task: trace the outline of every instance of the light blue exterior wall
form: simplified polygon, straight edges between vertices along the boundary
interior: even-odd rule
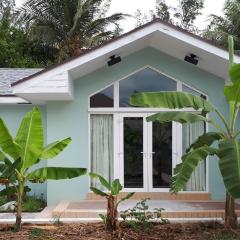
[[[146,48],[127,57],[123,58],[122,62],[111,67],[104,67],[96,71],[89,74],[74,82],[74,101],[70,102],[49,102],[46,107],[47,119],[47,141],[49,142],[66,137],[71,136],[73,140],[72,144],[59,156],[54,160],[48,162],[49,167],[54,165],[73,167],[89,167],[89,138],[88,133],[89,129],[88,122],[88,96],[93,93],[118,80],[119,80],[145,66],[151,66],[166,74],[187,84],[203,92],[208,95],[210,101],[219,108],[226,114],[227,104],[224,99],[223,92],[224,80],[216,76],[202,70],[192,65],[174,58],[151,48]],[[47,190],[47,198],[50,205],[58,202],[61,200],[75,200],[84,198],[89,189],[89,181],[87,176],[65,181],[48,181]],[[213,159],[209,161],[209,188],[212,195],[213,199],[223,199],[225,192],[218,168],[218,162]]]
[[[151,48],[146,48],[127,57],[123,58],[122,62],[111,67],[104,67],[96,71],[89,74],[74,82],[74,101],[70,102],[48,102],[46,106],[41,106],[45,132],[46,144],[56,140],[62,139],[71,136],[73,141],[64,152],[55,159],[47,162],[43,162],[43,165],[54,166],[81,167],[89,168],[89,138],[88,133],[89,129],[88,122],[88,96],[93,93],[126,76],[146,66],[150,66],[207,94],[211,102],[221,110],[226,116],[227,104],[223,95],[224,80],[183,61],[178,60]],[[89,190],[89,178],[86,176],[70,180],[50,181],[46,184],[31,184],[32,194],[44,194],[47,199],[49,205],[55,204],[62,200],[74,200],[83,199]],[[32,109],[33,105],[2,105],[0,108],[0,115],[6,122],[13,135],[15,135],[19,125],[23,117],[28,111]],[[210,159],[209,164],[209,189],[212,194],[213,199],[223,199],[225,192],[218,168],[218,162],[214,159]],[[210,126],[209,131],[212,130]]]
[[[5,122],[12,135],[12,136],[16,136],[17,131],[20,125],[21,121],[25,114],[33,108],[33,105],[3,105],[1,106],[0,107],[0,116]],[[46,200],[47,185],[46,183],[42,184],[33,184],[29,183],[29,185],[32,190],[29,194],[34,195],[41,196],[43,193],[43,196]],[[45,137],[46,135],[47,130],[46,121],[46,108],[42,106],[41,107],[40,106],[42,113],[43,120],[43,124],[45,132]],[[41,167],[46,166],[46,162],[41,162],[37,167]]]

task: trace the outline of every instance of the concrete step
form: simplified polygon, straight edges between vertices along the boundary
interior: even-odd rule
[[[84,200],[82,201],[75,202],[63,201],[57,205],[57,207],[53,210],[52,215],[53,218],[99,218],[99,214],[106,214],[106,206],[107,202],[104,200],[97,200],[99,201],[93,200]]]
[[[191,201],[207,201],[211,200],[211,194],[206,192],[191,193],[187,192],[186,193],[182,192],[183,193],[174,194],[167,192],[136,192],[131,199],[132,200],[139,200],[147,198],[149,198],[152,200],[172,200]],[[86,194],[86,200],[103,200],[104,198],[95,194],[96,193],[90,192]],[[121,198],[127,195],[129,193],[125,192],[123,192],[119,194],[119,198]]]
[[[216,202],[212,201],[183,201],[171,200],[173,201],[165,200],[149,200],[147,203],[149,207],[148,211],[153,212],[155,208],[162,208],[166,209],[162,213],[162,217],[167,218],[206,218],[224,218],[224,209],[225,203],[220,201]],[[101,200],[84,200],[82,201],[77,201],[73,202],[69,201],[63,201],[53,210],[52,215],[53,218],[99,218],[99,214],[106,214],[107,201]],[[129,200],[120,204],[118,211],[121,212],[127,209],[134,207],[138,201],[136,200]],[[238,216],[240,216],[240,205],[236,203],[236,211]]]

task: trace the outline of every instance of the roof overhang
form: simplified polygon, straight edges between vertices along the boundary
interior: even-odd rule
[[[69,100],[73,100],[72,81],[80,78],[85,75],[106,65],[110,56],[115,54],[119,55],[123,58],[131,54],[147,47],[151,47],[183,61],[186,54],[193,53],[199,57],[198,67],[215,75],[223,79],[227,79],[228,67],[228,52],[197,36],[179,28],[161,21],[154,21],[119,37],[66,62],[60,64],[46,69],[25,79],[19,81],[13,85],[13,93],[18,96],[27,99],[31,102],[36,103],[43,103],[47,101]],[[240,64],[240,56],[235,55],[235,62]]]
[[[7,104],[5,105],[14,104],[29,104],[31,103],[26,100],[22,98],[12,95],[1,95],[0,98],[0,104],[4,104],[2,105]]]

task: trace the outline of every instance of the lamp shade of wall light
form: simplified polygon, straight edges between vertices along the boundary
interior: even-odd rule
[[[114,65],[120,62],[121,62],[121,57],[119,56],[113,55],[109,57],[109,61],[107,62],[109,67]]]
[[[190,54],[185,56],[184,60],[187,62],[188,62],[194,65],[197,65],[199,61],[199,57],[196,55],[192,53]]]

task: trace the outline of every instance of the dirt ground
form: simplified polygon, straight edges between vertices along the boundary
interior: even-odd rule
[[[236,230],[227,230],[221,225],[217,223],[197,223],[175,224],[165,224],[167,225],[154,224],[150,229],[143,231],[142,229],[138,230],[134,230],[126,227],[121,227],[116,231],[112,233],[105,231],[103,224],[99,223],[92,223],[90,224],[76,224],[72,225],[68,224],[60,225],[48,225],[44,226],[30,225],[24,225],[22,231],[18,233],[9,230],[9,226],[5,225],[0,226],[0,239],[9,240],[9,239],[20,240],[30,239],[43,240],[74,240],[78,239],[87,240],[126,240],[158,240],[156,239],[165,240],[240,240],[240,228]]]

